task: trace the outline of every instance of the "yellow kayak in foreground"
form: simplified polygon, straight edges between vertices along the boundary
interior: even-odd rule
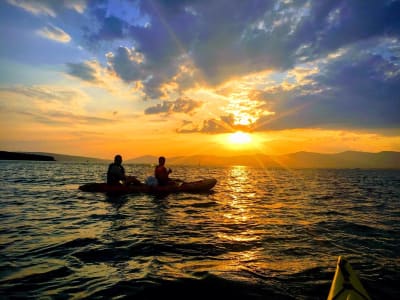
[[[339,256],[335,273],[330,290],[327,300],[332,300],[372,300],[361,283],[361,282],[357,275],[352,268],[349,262],[343,257]]]

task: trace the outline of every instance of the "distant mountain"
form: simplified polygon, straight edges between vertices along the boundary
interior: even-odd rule
[[[25,155],[30,156],[28,155],[37,156],[41,157],[40,156],[50,157],[54,158],[51,160],[54,160],[64,162],[107,162],[107,160],[97,158],[89,157],[77,156],[61,154],[54,153],[36,152],[13,152],[11,153],[16,153],[21,155]],[[6,151],[2,151],[0,152],[4,152]]]
[[[256,166],[268,168],[357,168],[400,169],[400,152],[386,151],[375,153],[350,151],[333,154],[327,154],[307,152],[300,152],[283,155],[264,155],[260,154],[254,155],[248,155],[225,157],[209,155],[205,155],[172,157],[167,157],[167,165],[174,165],[222,166],[233,165],[237,165]],[[142,156],[134,159],[125,160],[125,163],[150,164],[156,164],[159,158],[155,156]]]
[[[107,160],[96,158],[91,157],[77,156],[62,154],[51,153],[33,152],[28,152],[32,154],[46,155],[53,156],[56,161],[69,162],[107,162]]]
[[[328,154],[305,152],[299,152],[282,155],[262,155],[264,154],[234,156],[228,157],[209,155],[183,156],[167,157],[167,165],[183,165],[206,166],[219,166],[240,165],[270,168],[345,168],[382,169],[400,169],[400,152],[386,151],[375,153],[351,151],[341,152],[342,153]],[[62,154],[35,152],[25,152],[26,155],[39,155],[51,157],[57,161],[72,162],[83,162],[106,163],[110,162],[110,160],[89,157],[75,156]],[[124,164],[147,164],[156,165],[159,157],[147,155],[131,159],[124,160]],[[22,154],[22,152],[17,153]]]
[[[158,163],[158,157],[154,156],[147,155],[145,156],[141,156],[136,158],[125,160],[124,159],[124,163],[141,164],[154,164]]]
[[[40,161],[55,161],[54,157],[47,155],[32,154],[26,153],[12,152],[4,151],[0,151],[0,160],[21,160]]]
[[[287,165],[293,168],[377,168],[400,169],[400,152],[389,152],[389,151],[374,153],[350,151],[333,154],[327,154],[304,152],[300,152],[287,155],[281,157],[281,162],[285,165]]]

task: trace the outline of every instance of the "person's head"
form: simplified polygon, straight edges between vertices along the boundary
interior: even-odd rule
[[[165,163],[165,159],[166,161],[165,157],[161,156],[160,158],[159,156],[158,162],[159,160],[159,165],[164,165]]]
[[[118,154],[118,156],[117,154],[114,158],[114,163],[119,164],[123,163],[122,162],[122,156]]]

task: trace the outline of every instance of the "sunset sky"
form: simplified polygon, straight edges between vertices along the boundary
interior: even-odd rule
[[[215,0],[211,1],[129,0],[9,0],[0,2],[0,150],[59,153],[112,159],[117,152],[127,159],[143,155],[170,156],[208,154],[227,156],[247,153],[282,154],[300,151],[331,153],[352,150],[375,152],[386,150],[400,151],[400,1],[384,0],[326,0],[322,1],[290,0]]]

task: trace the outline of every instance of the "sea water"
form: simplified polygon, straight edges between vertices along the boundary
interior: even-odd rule
[[[173,177],[189,181],[205,178],[215,178],[219,181],[211,193],[158,195],[136,194],[116,196],[79,191],[78,187],[86,182],[104,182],[107,164],[47,162],[0,161],[0,298],[81,299],[149,299],[158,295],[173,299],[194,299],[216,297],[231,299],[326,299],[339,255],[345,256],[359,275],[364,286],[374,299],[400,299],[400,170],[300,170],[252,168],[243,166],[217,167],[195,167],[173,166]],[[125,165],[127,172],[143,181],[154,169],[149,165]]]

